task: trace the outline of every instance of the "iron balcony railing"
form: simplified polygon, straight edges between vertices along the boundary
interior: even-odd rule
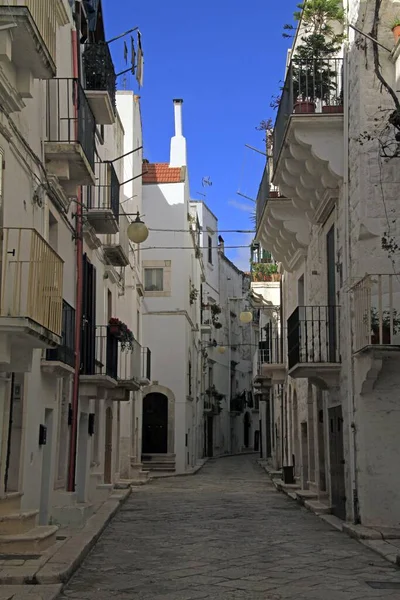
[[[73,367],[75,366],[75,309],[63,299],[62,306],[62,330],[61,339],[62,337],[61,345],[54,349],[50,349],[46,351],[46,361],[58,361]]]
[[[77,79],[57,78],[46,81],[47,114],[46,119],[46,136],[48,142],[59,143],[80,144],[87,160],[94,171],[95,159],[95,119],[82,86]]]
[[[120,184],[114,167],[112,163],[102,162],[96,162],[95,167],[96,185],[87,187],[87,203],[88,209],[103,210],[112,210],[116,220],[119,220],[120,198]]]
[[[367,275],[359,281],[352,287],[354,322],[354,351],[357,352],[370,345],[400,346],[400,316],[396,307],[400,307],[400,276],[393,273],[389,274]]]
[[[141,374],[142,378],[146,379],[151,382],[151,351],[149,348],[145,347],[141,349],[142,357],[142,369]]]
[[[270,185],[270,181],[269,164],[267,160],[263,173],[263,174],[258,191],[256,201],[256,231],[259,228],[264,210],[268,200]]]
[[[118,365],[118,380],[123,381],[140,380],[142,369],[142,347],[135,339],[132,344],[132,348],[125,348],[124,350],[120,349]]]
[[[118,366],[119,344],[118,339],[110,333],[108,326],[97,326],[95,327],[84,327],[82,343],[84,348],[88,348],[93,345],[94,352],[83,352],[81,373],[84,375],[97,375],[108,376],[116,380],[118,377]]]
[[[61,336],[62,328],[63,261],[38,232],[34,229],[16,228],[1,228],[0,232],[2,248],[1,255],[0,317],[21,317],[28,318],[42,326],[54,334]]]
[[[270,322],[263,326],[261,333],[261,339],[259,342],[259,351],[258,353],[260,370],[262,365],[263,364],[283,364],[284,360],[283,353],[283,333],[281,323]]]
[[[85,89],[97,91],[108,91],[114,111],[116,111],[116,76],[114,66],[108,44],[104,42],[98,42],[96,43],[90,43],[86,44],[83,55],[84,76],[85,84]]]
[[[343,58],[318,58],[304,61],[293,59],[289,66],[281,95],[273,136],[273,160],[276,165],[282,147],[289,118],[292,113],[301,114],[343,112]]]
[[[41,36],[54,64],[56,63],[56,44],[58,21],[58,14],[64,11],[62,0],[9,0],[1,3],[6,5],[9,9],[13,6],[26,6],[29,10]]]
[[[340,306],[298,306],[288,319],[287,324],[288,364],[289,370],[297,364],[306,363],[341,363],[339,345],[340,333],[339,329],[340,323]]]

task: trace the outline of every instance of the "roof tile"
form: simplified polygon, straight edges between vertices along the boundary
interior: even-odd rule
[[[143,184],[155,184],[176,183],[184,182],[184,169],[180,167],[170,167],[168,163],[151,163],[143,162]]]

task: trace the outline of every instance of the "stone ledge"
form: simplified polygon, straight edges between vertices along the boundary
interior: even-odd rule
[[[28,560],[15,566],[4,564],[0,573],[0,600],[3,600],[4,592],[10,585],[14,591],[13,600],[22,600],[27,596],[31,600],[39,600],[43,595],[43,600],[51,600],[57,597],[62,587],[77,569],[97,541],[112,518],[131,493],[131,489],[115,492],[112,499],[106,500],[88,520],[82,528],[69,534],[66,540],[58,541],[52,546],[37,560]],[[19,585],[24,592],[20,595],[16,592]]]
[[[349,535],[349,536],[359,540],[382,540],[382,534],[378,531],[372,528],[365,527],[361,525],[355,525],[351,523],[343,523],[343,531]]]

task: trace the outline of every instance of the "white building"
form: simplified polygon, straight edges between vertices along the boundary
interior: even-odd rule
[[[0,2],[1,32],[1,129],[0,133],[1,171],[1,249],[2,261],[0,309],[1,384],[0,418],[1,422],[0,501],[3,518],[0,533],[0,552],[16,552],[43,549],[54,541],[58,523],[81,523],[110,493],[116,480],[132,476],[120,452],[132,446],[131,456],[135,458],[135,423],[132,416],[132,429],[121,427],[121,411],[133,412],[133,395],[147,380],[146,355],[140,345],[140,263],[127,240],[128,221],[120,198],[120,181],[136,175],[134,165],[124,173],[120,162],[111,162],[124,154],[124,128],[115,107],[114,67],[104,37],[101,2],[98,6],[94,21],[86,21],[82,5],[77,3],[75,19],[68,0],[55,0],[45,5],[39,0]],[[127,328],[117,328],[122,341],[112,334],[110,318],[118,318]],[[121,430],[125,441],[120,448]],[[23,510],[23,520],[15,518]],[[19,529],[15,538],[14,522]],[[82,23],[78,32],[74,23]]]
[[[152,348],[152,385],[144,389],[142,436],[142,460],[146,468],[156,471],[168,471],[182,473],[192,468],[199,457],[199,419],[202,414],[200,391],[200,291],[203,276],[201,254],[199,244],[197,219],[191,208],[186,156],[186,141],[182,133],[182,100],[174,100],[175,135],[171,140],[170,163],[143,163],[143,210],[151,234],[146,248],[141,249],[144,274],[144,305],[143,338],[146,345]]]
[[[298,495],[316,510],[327,510],[344,519],[374,527],[399,527],[400,478],[393,467],[398,461],[398,433],[400,422],[397,394],[399,382],[399,332],[397,312],[400,298],[398,252],[399,214],[396,167],[398,151],[398,103],[399,45],[394,46],[388,25],[394,18],[394,3],[383,0],[377,23],[373,3],[349,2],[348,22],[364,32],[374,31],[380,44],[393,50],[388,52],[344,23],[346,38],[342,52],[328,60],[338,86],[338,93],[335,97],[320,90],[309,101],[308,112],[300,112],[298,98],[293,98],[293,113],[279,111],[274,131],[273,172],[269,177],[267,165],[259,191],[257,238],[283,266],[282,327],[287,374],[282,392],[280,435],[284,438],[284,466],[294,466]],[[379,68],[380,82],[374,67],[374,52]],[[291,101],[287,94],[285,86],[282,102]],[[289,68],[287,75],[289,83],[294,71]],[[270,181],[276,188],[270,193]]]

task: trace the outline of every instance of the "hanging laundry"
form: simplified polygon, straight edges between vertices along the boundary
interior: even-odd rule
[[[137,59],[136,78],[140,88],[141,87],[143,86],[143,73],[144,61],[143,56],[144,58],[141,42],[141,35],[139,31],[138,32],[138,40],[137,42],[138,44]]]
[[[126,41],[124,41],[124,56],[125,64],[127,64],[128,58],[128,47]]]
[[[135,72],[135,65],[136,55],[133,36],[129,36],[131,37],[131,72],[134,76]]]

